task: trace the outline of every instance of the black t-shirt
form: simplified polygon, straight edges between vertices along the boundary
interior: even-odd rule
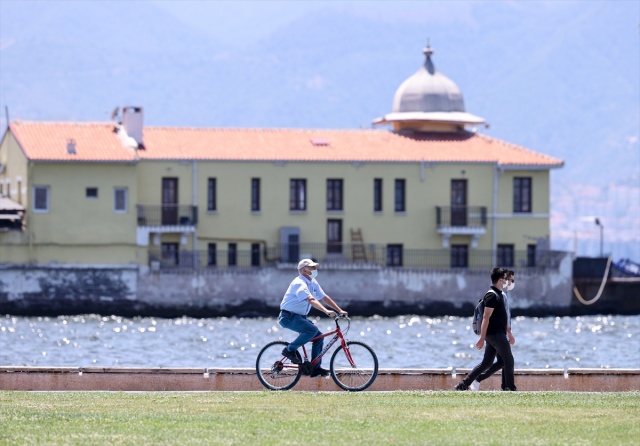
[[[490,335],[502,333],[506,333],[506,328],[508,323],[507,314],[504,302],[504,298],[501,291],[492,286],[491,289],[495,292],[488,291],[485,295],[485,307],[493,308],[494,310],[489,320],[489,324],[487,330],[487,335]]]

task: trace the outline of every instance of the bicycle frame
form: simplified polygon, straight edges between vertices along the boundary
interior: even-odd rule
[[[350,320],[346,319],[348,324],[347,329],[343,332],[338,322],[339,318],[335,318],[336,328],[328,333],[324,333],[311,339],[308,343],[312,343],[317,340],[334,335],[334,336],[322,350],[319,355],[311,360],[311,366],[314,367],[319,363],[322,358],[333,345],[340,339],[341,345],[351,366],[355,366],[353,360],[349,352],[344,336],[348,331],[350,327]],[[308,357],[305,345],[302,345],[302,349],[304,357],[304,362],[308,361]]]

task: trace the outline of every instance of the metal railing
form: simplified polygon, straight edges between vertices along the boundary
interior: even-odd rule
[[[152,271],[171,272],[207,271],[287,266],[295,265],[302,258],[308,257],[321,262],[323,269],[349,269],[360,270],[390,268],[412,270],[439,271],[464,270],[473,271],[487,271],[496,266],[520,270],[524,269],[541,271],[558,270],[561,262],[567,256],[567,252],[546,250],[532,256],[526,251],[514,251],[512,264],[494,264],[496,256],[495,251],[470,249],[466,256],[454,255],[450,249],[387,249],[394,245],[370,244],[364,246],[365,257],[362,256],[362,245],[348,244],[341,244],[342,252],[329,252],[326,244],[284,244],[265,248],[261,245],[259,250],[237,250],[195,251],[182,249],[174,253],[163,253],[159,248],[149,249],[149,265]],[[331,251],[335,250],[334,244]]]
[[[176,205],[164,204],[162,205],[137,205],[137,218],[138,226],[197,226],[198,207],[190,205]]]
[[[436,224],[438,228],[445,227],[486,227],[487,223],[487,208],[483,206],[436,206]]]

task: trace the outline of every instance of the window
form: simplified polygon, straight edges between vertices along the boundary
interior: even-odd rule
[[[464,268],[468,267],[468,245],[451,245],[451,267],[459,267]]]
[[[86,188],[86,198],[98,198],[98,188],[94,187],[90,187]]]
[[[116,187],[114,190],[114,212],[119,213],[126,213],[128,205],[127,188]]]
[[[514,266],[514,244],[498,244],[497,249],[497,261],[499,266],[504,267],[510,267]]]
[[[207,265],[209,266],[213,266],[217,265],[217,259],[216,244],[214,243],[209,243],[207,247]]]
[[[216,178],[208,178],[207,201],[207,211],[217,211],[216,188]]]
[[[405,180],[403,179],[395,179],[395,212],[406,212]]]
[[[382,212],[383,209],[382,204],[382,187],[383,181],[381,178],[377,178],[375,179],[374,180],[374,212]]]
[[[532,197],[532,179],[529,177],[514,177],[514,212],[519,213],[531,213],[532,211],[531,201]]]
[[[39,213],[44,213],[49,212],[50,208],[50,190],[48,186],[34,186],[33,191],[33,211]]]
[[[251,246],[251,266],[260,266],[260,244],[258,243],[252,243]]]
[[[237,264],[237,244],[235,243],[229,243],[228,246],[228,266],[236,266]]]
[[[254,212],[260,211],[260,178],[251,178],[251,211]]]
[[[527,267],[535,267],[536,265],[536,248],[537,248],[535,244],[531,244],[527,245]]]
[[[403,264],[403,244],[391,244],[387,246],[387,253],[386,266],[393,267],[401,267]]]
[[[327,210],[332,211],[339,211],[343,210],[343,179],[327,179]]]
[[[290,179],[290,210],[301,211],[306,210],[306,180],[302,179]]]

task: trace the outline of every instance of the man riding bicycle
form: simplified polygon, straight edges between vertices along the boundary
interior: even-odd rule
[[[298,264],[299,275],[290,284],[284,296],[280,305],[279,324],[283,327],[300,333],[296,339],[283,349],[282,354],[295,364],[302,364],[302,359],[297,349],[315,337],[323,334],[307,317],[312,306],[332,318],[336,316],[336,312],[341,315],[348,315],[330,297],[326,295],[315,278],[317,274],[317,263],[310,259],[302,259]],[[312,358],[316,358],[321,353],[323,346],[323,338],[318,338],[312,345]],[[329,375],[329,371],[320,367],[320,360],[311,372],[310,377],[323,377]],[[334,310],[327,309],[323,303]]]

